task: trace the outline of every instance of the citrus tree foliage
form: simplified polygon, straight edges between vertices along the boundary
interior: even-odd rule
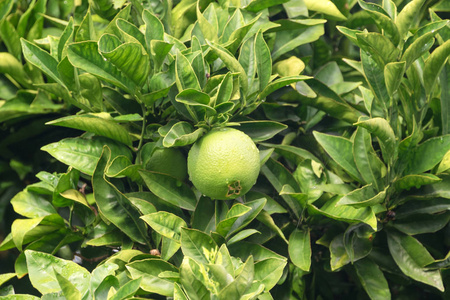
[[[448,1],[400,0],[373,1],[288,0],[74,1],[40,0],[26,1],[0,0],[0,120],[2,128],[0,147],[0,215],[6,217],[13,209],[17,216],[2,224],[8,233],[0,244],[0,251],[14,258],[14,266],[0,273],[0,299],[124,299],[132,298],[173,299],[397,299],[443,299],[448,296],[450,229],[450,24],[443,12],[449,11]],[[257,182],[248,193],[233,200],[213,200],[194,188],[186,174],[185,158],[192,145],[213,128],[230,127],[243,131],[258,145],[261,169]],[[19,287],[32,284],[34,291],[27,295]]]

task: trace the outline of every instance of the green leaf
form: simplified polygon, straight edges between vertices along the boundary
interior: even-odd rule
[[[231,245],[233,244],[241,241],[252,235],[257,234],[255,233],[261,234],[260,232],[254,229],[246,229],[237,233],[231,238],[228,240],[227,245]]]
[[[331,86],[341,84],[344,82],[344,79],[341,71],[337,63],[333,61],[333,62],[328,63],[321,67],[320,68],[315,75],[315,78],[328,86]]]
[[[336,196],[326,202],[320,209],[315,206],[311,204],[308,205],[308,210],[310,214],[318,215],[318,214],[326,216],[333,219],[343,221],[351,224],[361,222],[365,223],[371,227],[375,230],[377,229],[377,219],[374,212],[370,207],[358,208],[354,208],[350,206],[335,206],[343,196]]]
[[[255,263],[254,268],[254,280],[261,282],[264,286],[264,290],[267,292],[271,290],[279,281],[283,274],[283,271],[287,263],[286,259],[268,258],[269,259],[262,260]]]
[[[250,243],[243,241],[242,242],[229,246],[229,251],[234,257],[238,257],[244,260],[251,256],[253,257],[255,261],[260,261],[265,259],[270,258],[286,259],[286,257],[278,254],[259,244]]]
[[[107,262],[98,266],[92,271],[91,276],[91,280],[90,284],[91,290],[96,290],[101,283],[102,283],[107,276],[115,274],[115,272],[119,267],[116,263]]]
[[[84,98],[83,100],[89,101],[89,107],[91,107],[91,110],[98,111],[103,110],[103,106],[102,87],[100,81],[94,76],[90,74],[85,73],[78,76],[79,84],[80,82],[80,87],[79,91],[81,95],[75,97],[80,103],[80,98]],[[64,62],[68,62],[68,59],[64,59]],[[58,67],[62,67],[61,63]],[[73,66],[69,69],[73,70]],[[58,69],[61,70],[61,68]]]
[[[171,50],[173,48],[173,44],[162,41],[154,40],[153,39],[150,43],[150,52],[155,65],[154,66],[155,72],[161,71],[160,70],[162,65],[167,56],[167,55]]]
[[[61,62],[67,55],[67,50],[68,44],[72,43],[73,41],[74,29],[73,18],[71,17],[63,32],[60,37],[58,45],[58,60]]]
[[[272,72],[272,61],[269,48],[263,38],[262,32],[259,30],[255,37],[255,48],[256,60],[257,70],[259,82],[259,91],[263,91],[269,83]]]
[[[440,230],[446,226],[450,220],[450,212],[446,211],[448,212],[437,214],[415,214],[409,217],[397,219],[394,222],[393,226],[400,231],[406,234],[411,235],[423,234],[430,233],[434,233]]]
[[[336,26],[337,29],[343,34],[351,41],[355,44],[358,45],[357,35],[355,34],[362,33],[362,31],[358,30],[350,29],[346,27],[342,26]],[[346,62],[349,60],[347,59],[342,59]]]
[[[279,194],[282,196],[288,196],[292,198],[303,208],[304,208],[307,206],[309,195],[305,193],[303,193],[295,192],[293,188],[289,185],[287,184],[283,186],[281,191]],[[296,177],[297,181],[299,180]]]
[[[217,245],[211,237],[205,233],[201,231],[193,229],[181,228],[181,247],[184,255],[193,259],[199,263],[206,264],[210,263],[210,261],[215,255],[218,249]]]
[[[139,172],[142,178],[149,189],[153,193],[157,196],[165,201],[183,209],[192,211],[195,209],[197,201],[194,193],[188,185],[171,176],[160,173],[153,172],[149,171],[140,170]]]
[[[188,106],[193,106],[194,111],[195,109],[196,119],[200,119],[198,116],[206,115],[207,117],[215,115],[216,113],[215,109],[210,106],[210,96],[207,94],[191,88],[188,88],[180,92],[176,97],[175,96],[176,101],[184,104]]]
[[[260,145],[262,145],[266,147],[274,148],[277,152],[286,157],[292,158],[292,159],[301,161],[305,159],[309,159],[318,163],[320,163],[320,160],[307,150],[295,146],[289,145],[276,144],[266,143],[260,143]]]
[[[434,50],[425,62],[425,66],[423,70],[424,85],[426,92],[428,96],[433,93],[435,84],[437,80],[446,61],[450,55],[450,39]]]
[[[331,0],[321,0],[317,1],[311,0],[304,0],[306,7],[310,10],[325,14],[332,17],[337,20],[342,21],[348,20],[347,19],[336,6]]]
[[[415,21],[418,17],[417,13],[425,2],[425,0],[413,0],[404,6],[400,13],[398,15],[395,21],[395,23],[397,26],[399,33],[402,38],[406,36],[411,26],[414,26]]]
[[[82,21],[79,26],[74,38],[75,42],[79,42],[91,40],[96,40],[96,34],[95,29],[91,15],[90,10],[88,10]]]
[[[240,216],[237,219],[232,225],[229,232],[228,231],[228,236],[229,236],[234,233],[239,231],[245,227],[249,224],[257,217],[264,207],[267,201],[266,198],[261,198],[252,201],[246,202],[245,205],[251,209]]]
[[[173,147],[189,145],[195,143],[206,131],[205,129],[199,128],[195,130],[189,122],[182,121],[173,125],[165,136],[163,140],[163,146],[168,148]]]
[[[174,288],[174,281],[172,280],[161,277],[160,274],[164,272],[174,272],[178,273],[177,268],[161,259],[146,259],[135,261],[126,265],[127,270],[129,271],[133,279],[137,279],[141,278],[140,287],[144,290],[148,292],[155,293],[166,296],[173,296]]]
[[[9,53],[5,52],[0,52],[0,73],[8,74],[10,76],[15,80],[22,85],[26,87],[31,84],[30,80],[27,75],[23,66],[14,56]]]
[[[357,274],[363,287],[369,296],[371,300],[386,300],[391,299],[391,295],[387,281],[383,273],[377,265],[370,258],[364,258],[354,263],[354,266]]]
[[[225,103],[229,103],[228,101],[231,99],[233,90],[233,78],[231,73],[229,71],[223,78],[217,89],[218,90],[215,99],[215,107],[216,107],[221,104]]]
[[[406,62],[394,62],[386,64],[384,71],[385,81],[386,87],[390,97],[392,97],[399,87],[401,82],[401,80],[406,69]]]
[[[449,252],[444,259],[438,260],[431,264],[426,266],[426,268],[431,269],[439,269],[448,268],[448,267],[450,264],[450,252]]]
[[[140,48],[135,46],[126,46],[127,44],[123,47],[108,54],[111,62],[100,54],[97,42],[91,41],[86,41],[68,45],[67,55],[69,60],[74,67],[79,68],[108,82],[126,91],[133,93],[137,90],[136,83],[118,68],[120,67],[124,67],[123,63],[126,63],[128,55],[132,55],[141,56]],[[112,63],[118,63],[117,67]],[[129,69],[127,71],[133,72],[135,71]],[[146,70],[145,66],[142,70]],[[139,74],[142,72],[135,72]]]
[[[81,300],[81,294],[79,290],[74,286],[68,278],[66,278],[59,273],[55,270],[54,269],[54,273],[59,285],[60,286],[64,296],[68,299]]]
[[[0,274],[0,286],[2,285],[11,279],[15,277],[16,277],[16,273],[2,273],[4,274]]]
[[[441,275],[439,271],[427,271],[424,267],[434,262],[433,258],[427,250],[419,241],[412,237],[395,231],[389,231],[387,237],[388,244],[390,253],[397,264],[404,274],[418,281],[435,287],[441,291],[444,291],[444,287]]]
[[[310,230],[301,229],[297,229],[292,232],[289,238],[289,248],[288,246],[289,256],[290,260],[292,261],[294,265],[306,272],[309,272],[311,265],[311,257],[312,253],[311,248],[310,234]]]
[[[8,20],[7,19],[3,21],[0,21],[0,38],[1,36],[3,42],[8,50],[8,52],[16,58],[16,59],[21,60],[22,52],[20,37],[16,29],[12,23]]]
[[[441,101],[441,112],[442,134],[450,134],[450,63],[447,62],[440,74],[441,94],[440,103]],[[450,157],[449,155],[448,164],[450,163]]]
[[[10,295],[2,296],[2,300],[38,300],[42,298],[40,298],[32,295],[22,294],[12,294]]]
[[[321,133],[314,131],[313,134],[318,142],[336,163],[342,167],[354,180],[360,181],[360,175],[357,168],[354,160],[352,148],[353,148],[353,143],[349,140],[345,138]]]
[[[438,164],[442,160],[446,153],[450,148],[450,134],[442,136],[431,138],[421,144],[413,150],[412,156],[408,163],[407,167],[405,171],[406,174],[419,174],[425,172],[429,170]]]
[[[108,165],[111,160],[111,150],[106,146],[104,146],[102,155],[99,160],[92,177],[92,183],[94,196],[100,212],[106,219],[118,227],[122,231],[129,236],[132,240],[143,244],[147,244],[147,235],[145,225],[142,220],[139,219],[140,215],[132,206],[129,199],[107,180],[105,175]]]
[[[247,43],[244,39],[251,40],[251,38],[247,39],[247,37],[255,34],[254,30],[260,29],[264,31],[271,28],[277,26],[272,22],[266,23],[267,28],[256,25],[255,24],[260,20],[261,14],[258,14],[244,25],[233,31],[227,42],[228,45],[226,47],[231,53],[235,53],[238,48],[241,47],[242,42]]]
[[[391,40],[394,45],[397,45],[400,40],[400,36],[399,31],[396,25],[387,12],[380,6],[376,4],[370,3],[365,2],[361,0],[358,0],[359,5],[366,11],[375,22],[379,29],[384,29],[385,33]]]
[[[266,98],[269,95],[275,91],[281,88],[296,82],[302,81],[313,78],[308,76],[302,75],[296,75],[298,76],[293,76],[283,77],[272,82],[259,94],[259,98],[262,99]]]
[[[184,293],[182,288],[181,287],[178,283],[175,283],[174,286],[174,292],[173,299],[176,300],[189,300]]]
[[[266,204],[266,205],[263,211],[262,211],[258,214],[257,219],[259,221],[265,225],[273,231],[279,236],[288,244],[289,243],[282,231],[275,223],[275,222],[269,213],[270,209],[268,206],[272,204]],[[277,203],[272,199],[270,201],[268,200],[268,202],[273,202]],[[283,209],[284,211],[284,208],[280,206],[282,212]],[[266,200],[271,198],[267,197],[266,196]]]
[[[238,203],[234,205],[233,205],[227,213],[224,219],[219,222],[216,227],[216,232],[220,234],[225,237],[226,236],[231,234],[230,231],[231,228],[238,218],[242,216],[248,212],[252,209],[248,206],[243,205],[243,204]]]
[[[209,45],[214,53],[219,57],[228,68],[228,69],[234,73],[238,73],[239,82],[243,90],[244,95],[246,95],[248,90],[248,80],[247,75],[243,67],[235,57],[227,50],[221,46],[216,44],[209,44]]]
[[[22,245],[27,243],[38,239],[40,234],[49,233],[65,227],[64,220],[57,214],[53,214],[43,217],[36,218],[30,219],[15,219],[11,226],[11,230],[12,238],[16,247],[22,252]],[[39,227],[37,226],[42,223],[43,226]]]
[[[104,58],[118,70],[121,74],[131,81],[138,87],[142,86],[149,73],[150,67],[149,57],[148,55],[140,43],[131,43],[131,42],[120,44],[116,36],[105,34],[103,34],[98,43],[98,48]]]
[[[416,40],[407,48],[406,49],[402,56],[401,60],[406,62],[406,66],[405,69],[407,70],[412,64],[415,61],[424,55],[425,52],[426,54],[433,45],[435,41],[433,37],[435,33],[431,33],[421,37]]]
[[[280,77],[295,76],[300,75],[300,74],[305,68],[305,63],[299,58],[295,56],[291,56],[290,58],[276,62],[273,67],[273,72],[280,75]]]
[[[292,0],[288,2],[283,4],[283,6],[287,14],[290,19],[293,19],[299,16],[308,16],[308,11],[305,4],[303,0]],[[265,299],[260,299],[263,300]]]
[[[384,112],[386,112],[389,101],[389,94],[387,89],[385,80],[384,75],[384,71],[383,67],[378,65],[375,60],[370,57],[365,51],[361,51],[361,59],[364,75],[372,91],[376,98],[378,106],[382,107]]]
[[[71,261],[61,259],[49,254],[30,250],[26,250],[25,253],[28,271],[30,280],[33,285],[40,293],[44,294],[61,291],[61,289],[54,271],[58,273],[63,277],[71,282],[82,294],[88,290],[91,275],[86,269]]]
[[[13,206],[15,212],[25,217],[30,218],[38,218],[47,216],[53,214],[57,213],[51,202],[46,199],[41,195],[36,194],[25,190],[15,195],[11,201],[11,205]]]
[[[394,185],[397,190],[408,190],[415,187],[416,188],[420,188],[421,186],[435,183],[440,181],[442,180],[438,177],[432,174],[426,173],[421,173],[423,174],[419,174],[407,175],[398,179],[394,182]]]
[[[118,300],[127,299],[131,296],[134,296],[138,290],[140,286],[142,279],[142,277],[129,281],[120,287],[117,291],[112,297],[108,298],[110,300]]]
[[[399,55],[399,51],[396,47],[390,40],[390,39],[383,35],[378,33],[357,33],[356,36],[358,43],[362,50],[366,51],[368,54],[372,55],[372,58],[377,62],[379,66],[383,66],[391,62],[396,62]]]
[[[132,5],[127,5],[117,13],[114,18],[108,25],[104,30],[104,34],[105,33],[115,34],[116,36],[120,36],[120,31],[117,27],[117,20],[120,19],[128,20],[129,18]]]
[[[410,36],[406,41],[404,45],[404,49],[410,48],[411,45],[420,38],[422,37],[429,36],[434,36],[439,33],[442,28],[444,32],[445,30],[450,22],[450,21],[446,20],[434,20],[432,17],[432,22],[428,23],[425,24],[414,33],[414,35]]]
[[[190,264],[191,259],[187,257],[184,257],[180,269],[180,283],[185,291],[188,296],[189,294],[189,299],[194,300],[209,299],[210,295],[210,291],[205,287],[201,281],[197,279],[198,274],[194,274],[194,272],[191,268],[191,262]]]
[[[254,142],[259,142],[270,139],[280,132],[287,128],[287,126],[281,123],[272,121],[244,121],[238,123],[240,124],[235,126],[236,128],[250,136]]]
[[[373,188],[377,191],[381,190],[383,187],[380,179],[384,176],[386,172],[386,168],[384,164],[380,160],[372,147],[371,141],[371,137],[367,130],[362,127],[358,127],[354,138],[353,145],[353,154],[356,166],[361,176],[367,184],[372,184]]]
[[[151,228],[163,236],[175,241],[179,243],[181,238],[181,227],[188,227],[185,221],[179,217],[173,214],[164,211],[160,211],[142,216],[141,217]]]
[[[251,1],[248,5],[243,8],[246,10],[252,12],[258,12],[264,9],[281,4],[288,2],[290,1],[288,0],[253,0],[255,1]]]
[[[118,19],[117,18],[116,23],[117,28],[121,31],[121,35],[125,42],[137,42],[141,44],[144,49],[146,49],[146,52],[149,53],[149,49],[147,49],[147,46],[144,34],[133,24],[123,19]]]
[[[444,212],[450,209],[450,204],[447,199],[439,198],[429,200],[427,197],[427,201],[420,200],[414,201],[408,201],[408,205],[404,205],[400,207],[396,211],[396,219],[399,219],[413,217],[417,214],[432,214]]]
[[[132,141],[130,136],[127,130],[119,124],[111,120],[107,119],[95,115],[85,114],[83,115],[74,115],[57,119],[46,123],[48,125],[54,125],[78,129],[94,133],[98,135],[107,137],[125,144],[131,146]]]
[[[8,15],[12,8],[14,4],[14,0],[5,0],[0,2],[0,22],[3,21],[4,17],[5,17]]]
[[[346,235],[342,233],[333,238],[329,246],[331,256],[330,267],[331,265],[331,270],[335,271],[348,264],[349,263],[353,263],[367,256],[371,252],[372,248],[372,244],[368,239],[364,238],[350,238],[347,243],[345,236]]]
[[[219,300],[236,299],[240,299],[243,294],[245,293],[252,283],[254,278],[254,261],[252,256],[250,256],[245,263],[240,274],[236,279],[223,289],[221,290],[218,298]]]
[[[173,257],[181,247],[180,243],[168,238],[164,237],[162,237],[161,250],[161,258],[165,261],[167,261]]]
[[[208,21],[208,19],[201,13],[200,8],[200,2],[197,2],[196,8],[197,22],[198,26],[199,26],[204,37],[206,39],[209,41],[216,42],[218,39],[218,25],[216,16],[216,12],[214,11],[214,7],[213,5],[209,5],[204,12],[205,14],[209,11],[211,11],[212,20]]]
[[[145,9],[142,14],[142,18],[146,26],[145,27],[145,39],[147,47],[147,49],[151,49],[151,41],[153,40],[164,41],[164,27],[160,20],[152,13],[149,10]]]
[[[244,71],[247,76],[247,80],[248,86],[252,86],[256,75],[256,60],[255,47],[255,43],[254,39],[248,38],[243,44],[240,49],[240,52],[238,60],[239,63],[242,67]]]
[[[200,91],[201,89],[199,81],[189,61],[181,52],[177,51],[176,58],[176,66],[175,70],[176,78],[176,83],[179,93],[185,89],[191,88]]]
[[[396,136],[393,130],[390,125],[385,119],[377,117],[365,120],[361,118],[355,125],[363,127],[376,136],[379,142],[384,160],[387,164],[391,165],[397,158],[398,153]]]
[[[436,174],[439,174],[444,172],[449,169],[450,169],[450,149],[444,156],[444,157],[440,163],[438,168],[436,172]]]
[[[64,139],[58,142],[47,145],[40,149],[46,151],[60,161],[80,171],[89,175],[92,175],[103,150],[103,146],[106,145],[111,149],[111,156],[116,157],[120,155],[124,155],[131,160],[132,156],[131,150],[123,144],[101,137],[93,137],[92,139],[78,138],[70,138]]]
[[[386,196],[386,190],[382,191],[377,194],[374,193],[374,189],[371,185],[367,185],[361,188],[356,189],[351,192],[347,194],[342,198],[339,201],[336,206],[346,205],[351,206],[355,208],[361,208],[369,206],[373,206],[381,203],[385,200]]]
[[[177,101],[185,104],[194,105],[209,105],[210,99],[209,95],[208,94],[189,88],[180,92],[176,97]]]
[[[275,61],[284,54],[296,48],[301,45],[310,43],[315,41],[319,39],[324,33],[324,27],[323,23],[318,25],[310,26],[309,27],[295,30],[284,31],[277,33],[275,41],[274,48],[272,51],[272,60]]]
[[[65,85],[60,78],[57,66],[58,66],[58,62],[48,53],[37,46],[31,43],[24,39],[21,39],[22,50],[25,58],[28,61],[33,65],[37,67],[49,76],[56,82],[64,86]]]
[[[94,293],[95,299],[107,299],[109,294],[109,291],[113,290],[114,291],[118,290],[120,288],[120,284],[119,281],[116,276],[112,275],[109,275],[103,280],[95,291]]]
[[[261,172],[269,181],[278,193],[281,193],[283,188],[287,184],[296,191],[299,191],[299,187],[296,181],[290,172],[281,164],[277,162],[270,158],[265,165],[261,166]],[[294,214],[298,217],[302,214],[303,208],[299,202],[295,198],[288,194],[280,194],[283,199],[288,205]]]

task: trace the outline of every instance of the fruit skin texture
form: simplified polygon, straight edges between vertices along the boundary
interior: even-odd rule
[[[153,153],[151,157],[148,161],[146,165],[146,169],[152,171],[169,175],[178,179],[184,182],[187,176],[187,171],[186,158],[180,150],[172,148],[157,148]]]
[[[248,192],[256,182],[260,169],[259,151],[250,137],[241,131],[231,128],[216,128],[209,132],[194,144],[188,154],[188,171],[189,177],[193,184],[201,193],[214,199],[223,200],[233,199]]]

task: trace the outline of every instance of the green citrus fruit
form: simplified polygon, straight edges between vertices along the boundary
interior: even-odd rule
[[[186,158],[180,150],[172,148],[157,148],[153,153],[151,157],[148,161],[146,165],[146,169],[152,171],[166,174],[176,178],[182,181],[186,180],[187,174]]]
[[[194,144],[188,154],[188,171],[189,177],[193,184],[201,193],[214,199],[218,199],[222,200],[233,199],[248,192],[256,182],[260,169],[260,165],[259,152],[256,146],[249,136],[238,130],[230,128],[220,128],[212,130]]]

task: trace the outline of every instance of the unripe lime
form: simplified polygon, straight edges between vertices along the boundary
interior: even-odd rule
[[[188,171],[189,177],[193,184],[201,193],[214,199],[224,200],[233,199],[248,192],[256,182],[260,169],[259,151],[250,137],[241,131],[231,128],[219,128],[212,130],[194,144],[188,154]]]
[[[187,178],[187,173],[186,158],[180,150],[172,148],[157,148],[153,153],[151,157],[148,161],[146,165],[147,170],[153,171],[169,175],[183,181]]]

